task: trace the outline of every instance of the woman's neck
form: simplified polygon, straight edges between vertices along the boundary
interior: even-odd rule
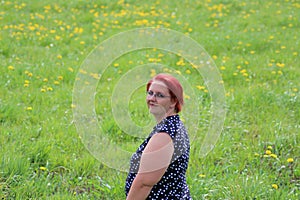
[[[163,115],[154,115],[155,119],[156,119],[157,123],[159,123],[164,119],[169,116],[170,116],[178,114],[174,111],[170,111],[172,112],[169,112]]]

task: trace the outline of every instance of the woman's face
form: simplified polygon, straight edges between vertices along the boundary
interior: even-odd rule
[[[150,113],[157,116],[164,116],[171,113],[173,114],[176,102],[173,102],[171,96],[167,87],[163,82],[159,81],[153,81],[148,90],[148,94],[146,99],[148,107]]]

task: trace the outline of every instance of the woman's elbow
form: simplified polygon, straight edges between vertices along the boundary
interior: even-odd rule
[[[152,188],[156,183],[156,181],[150,179],[142,176],[139,176],[139,173],[135,179],[136,185],[136,186],[140,188],[140,189],[145,188]]]

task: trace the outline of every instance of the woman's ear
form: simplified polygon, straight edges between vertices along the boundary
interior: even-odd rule
[[[174,109],[178,101],[177,99],[173,99],[172,97],[171,102],[170,108],[173,108]]]

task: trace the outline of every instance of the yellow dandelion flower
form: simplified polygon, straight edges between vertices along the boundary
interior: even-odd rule
[[[270,157],[277,158],[277,155],[275,154],[270,154]]]
[[[92,73],[89,75],[95,79],[100,79],[99,74],[96,73]]]
[[[44,77],[43,82],[48,82],[48,80],[49,79],[45,78]]]
[[[272,150],[273,148],[273,147],[269,145],[268,147],[267,145],[267,149]]]
[[[215,61],[218,57],[216,55],[213,55],[212,57]]]
[[[291,89],[294,91],[292,92],[298,92],[298,89],[296,88]]]
[[[186,94],[184,94],[184,98],[186,99],[190,99],[190,96]]]
[[[272,184],[272,188],[276,189],[276,190],[280,187],[276,184]]]
[[[27,75],[30,77],[34,76],[33,75],[30,71]]]
[[[45,6],[44,7],[45,10],[50,10],[51,9],[51,5],[47,5]]]
[[[55,86],[56,85],[59,85],[61,83],[58,81],[54,81]]]
[[[80,41],[80,44],[83,45],[85,44],[85,41]]]
[[[276,63],[276,66],[282,68],[286,65],[283,63]]]
[[[175,70],[175,73],[179,74],[180,75],[181,75],[181,71],[177,70]]]
[[[60,36],[56,35],[55,38],[55,40],[60,40],[62,38]]]
[[[221,70],[225,70],[227,68],[225,66],[221,66],[220,68]]]
[[[30,106],[25,109],[28,111],[32,111],[34,109]]]
[[[164,54],[160,53],[158,55],[159,59],[160,58],[164,56]]]
[[[82,74],[87,74],[87,72],[85,70],[81,69],[78,71]]]
[[[156,75],[156,70],[155,69],[151,69],[151,73],[150,76],[153,77]]]
[[[8,66],[8,69],[13,71],[15,68],[12,66]]]
[[[75,104],[71,104],[71,108],[75,108],[76,107]]]
[[[39,169],[43,171],[47,170],[47,168],[42,166],[39,168]]]
[[[239,72],[243,74],[246,73],[248,72],[246,71],[248,70],[244,69]]]
[[[79,27],[76,27],[74,31],[76,33],[82,33],[83,32],[83,28]]]
[[[176,62],[176,65],[179,66],[184,66],[185,64],[184,60],[182,59],[184,58],[180,58],[180,60]]]
[[[63,76],[58,76],[58,80],[63,80]]]
[[[74,72],[74,69],[70,67],[68,67],[68,69],[70,72]]]
[[[288,157],[287,162],[290,163],[294,162],[294,159],[293,158],[289,158]]]
[[[59,59],[62,59],[62,55],[58,54],[60,55],[57,55],[58,60]]]
[[[47,91],[53,91],[53,88],[51,87],[47,87]]]
[[[192,64],[192,68],[197,69],[199,68],[199,66]]]
[[[46,89],[45,88],[41,88],[40,92],[41,91],[42,92],[46,92]]]
[[[29,87],[29,85],[30,84],[26,83],[25,82],[24,87]]]
[[[119,63],[115,63],[114,66],[114,67],[118,67],[119,65]]]
[[[186,71],[186,74],[191,74],[191,72],[188,68]]]
[[[204,178],[207,176],[203,174],[199,174],[199,177]]]
[[[271,155],[273,153],[269,150],[266,150],[265,154],[267,155]]]
[[[196,87],[200,90],[205,89],[205,86],[203,86],[197,85]]]
[[[151,62],[155,62],[157,60],[154,58],[148,58],[148,61]]]

